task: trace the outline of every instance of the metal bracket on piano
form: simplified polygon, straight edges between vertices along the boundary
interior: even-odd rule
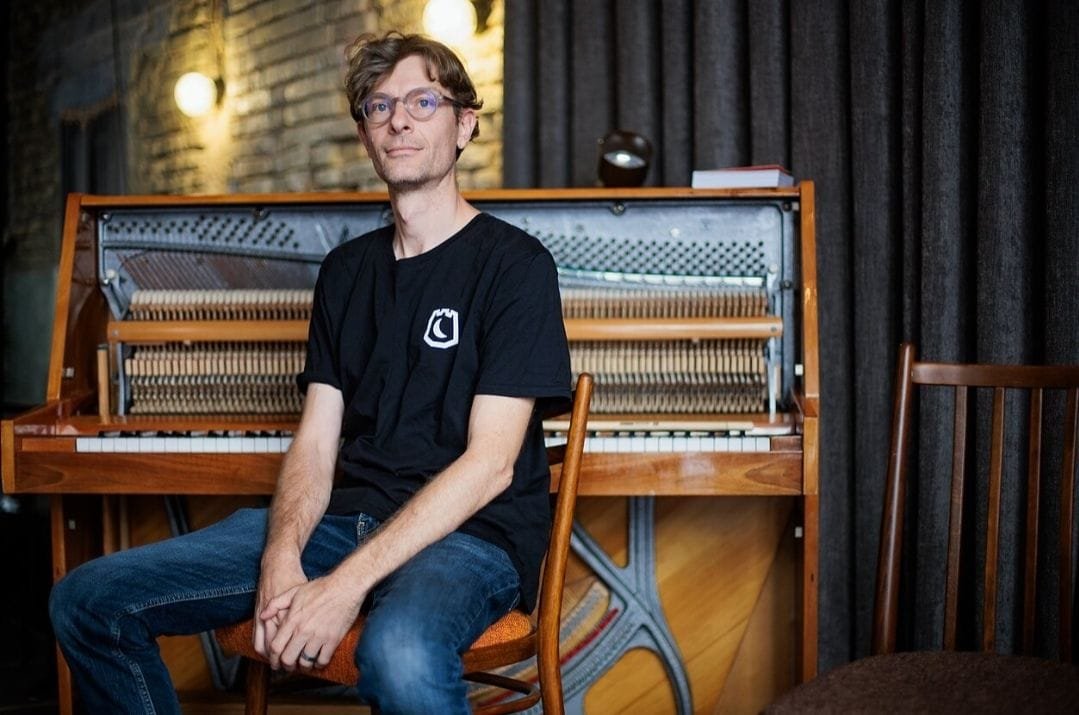
[[[627,564],[623,567],[616,566],[607,554],[578,522],[574,523],[571,545],[575,553],[610,589],[609,613],[615,614],[597,638],[563,666],[566,713],[584,713],[584,698],[589,687],[631,649],[644,648],[657,653],[671,683],[678,715],[688,715],[693,712],[691,691],[686,670],[676,643],[665,618],[657,587],[654,533],[654,497],[629,497],[628,502],[627,527]],[[541,712],[538,706],[530,712]]]

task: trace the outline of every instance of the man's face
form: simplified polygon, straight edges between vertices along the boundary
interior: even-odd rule
[[[462,109],[458,118],[451,103],[443,102],[430,118],[418,121],[407,112],[403,101],[397,101],[389,121],[373,127],[366,119],[358,123],[359,134],[378,174],[392,190],[412,190],[439,183],[453,172],[458,148],[462,148],[467,144],[476,120],[474,110]],[[449,96],[448,92],[440,83],[429,80],[426,64],[422,57],[414,55],[402,59],[389,74],[376,85],[372,92],[394,98],[402,98],[417,88],[430,88],[440,95]]]

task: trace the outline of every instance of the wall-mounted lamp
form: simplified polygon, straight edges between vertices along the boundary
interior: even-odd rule
[[[424,31],[429,35],[448,44],[459,44],[471,38],[473,34],[486,28],[486,22],[491,10],[491,0],[427,0],[424,8],[422,20]]]
[[[201,117],[208,113],[215,105],[223,89],[223,83],[220,79],[216,81],[199,72],[188,72],[179,78],[174,88],[174,98],[179,109],[186,115],[192,117]]]
[[[598,172],[601,183],[609,187],[629,187],[642,185],[647,175],[652,156],[652,145],[646,138],[638,134],[626,131],[618,130],[608,134],[599,141],[599,159]]]

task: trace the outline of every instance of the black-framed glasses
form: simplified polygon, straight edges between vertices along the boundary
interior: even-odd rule
[[[372,94],[361,103],[361,111],[370,126],[376,126],[386,123],[393,116],[398,102],[402,102],[408,114],[415,120],[424,121],[431,118],[442,103],[457,104],[455,99],[442,95],[430,88],[418,88],[409,92],[403,97],[393,97],[382,94]]]

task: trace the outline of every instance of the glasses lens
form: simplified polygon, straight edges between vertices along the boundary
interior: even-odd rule
[[[425,119],[431,117],[436,111],[439,105],[440,98],[438,94],[429,89],[417,89],[408,93],[404,100],[407,111],[416,119]]]
[[[373,95],[364,101],[361,107],[363,114],[368,121],[373,124],[379,124],[388,120],[392,113],[394,102],[393,98],[382,95]]]

